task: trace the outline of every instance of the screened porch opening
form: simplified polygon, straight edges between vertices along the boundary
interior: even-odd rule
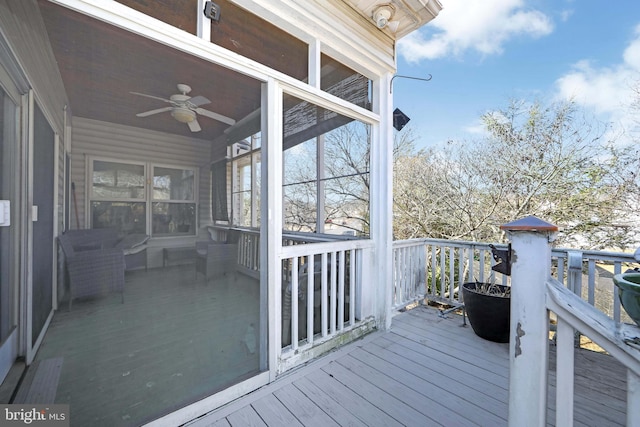
[[[71,132],[68,181],[63,184],[69,190],[68,222],[59,239],[58,307],[17,396],[18,401],[34,391],[46,394],[51,403],[70,404],[73,425],[112,426],[140,425],[244,381],[268,369],[266,349],[266,286],[257,275],[243,274],[238,265],[241,234],[207,228],[223,217],[214,214],[214,189],[223,191],[228,213],[231,206],[226,170],[232,146],[230,133],[240,141],[260,136],[262,82],[46,1],[38,3],[68,97]],[[242,118],[256,117],[258,128],[244,128]],[[53,379],[43,386],[38,379],[46,369]],[[224,177],[215,176],[216,165],[224,165]],[[121,278],[123,286],[111,286]]]

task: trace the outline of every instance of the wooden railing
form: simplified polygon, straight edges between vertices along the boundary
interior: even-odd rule
[[[373,290],[370,285],[372,241],[360,240],[351,237],[305,233],[283,232],[280,259],[281,304],[275,309],[281,328],[277,345],[279,352],[279,372],[284,371],[327,350],[367,333],[375,327],[373,300]],[[226,240],[232,232],[237,233],[238,245],[237,271],[260,280],[260,235],[258,230],[220,227],[209,227],[209,234],[213,237]]]
[[[640,339],[640,328],[635,325],[621,323],[600,311],[551,275],[553,254],[551,243],[557,230],[555,226],[534,220],[516,222],[503,226],[512,244],[512,261],[511,320],[509,349],[510,357],[509,386],[509,426],[542,426],[547,424],[548,379],[549,313],[553,313],[557,320],[557,332],[556,339],[557,351],[555,399],[556,415],[555,426],[573,426],[574,390],[574,342],[576,331],[588,337],[624,365],[627,369],[627,425],[632,426],[640,425],[640,348],[637,343]],[[569,254],[569,269],[575,269],[575,275],[580,273],[583,255]]]
[[[547,308],[555,314],[557,319],[556,350],[556,426],[570,426],[573,422],[574,362],[574,340],[576,331],[592,340],[623,364],[628,369],[627,380],[628,397],[627,402],[627,426],[640,426],[640,348],[638,341],[640,337],[640,328],[632,324],[618,323],[577,296],[553,278],[546,281]]]
[[[283,247],[281,259],[282,267],[282,301],[281,308],[282,330],[282,360],[291,359],[284,367],[302,358],[312,358],[315,354],[314,349],[322,345],[324,352],[331,341],[338,336],[346,333],[358,336],[372,328],[373,307],[370,303],[370,258],[372,243],[366,240],[351,240],[348,241],[300,244]]]
[[[435,239],[413,239],[394,242],[393,277],[393,298],[392,306],[397,309],[425,298],[454,306],[461,303],[459,289],[461,284],[469,281],[509,283],[508,277],[490,269],[495,264],[489,243]],[[506,245],[499,245],[494,246],[500,250],[506,249]]]
[[[510,284],[510,278],[490,269],[495,264],[489,243],[435,239],[413,239],[394,242],[393,297],[392,306],[397,309],[425,298],[454,306],[461,304],[459,288],[462,283],[470,281],[491,282]],[[628,268],[638,266],[631,253],[596,251],[580,251],[571,249],[555,248],[552,251],[551,275],[573,292],[617,322],[630,320],[621,308],[611,277],[624,271]],[[503,244],[495,244],[496,249],[505,250],[507,246]]]

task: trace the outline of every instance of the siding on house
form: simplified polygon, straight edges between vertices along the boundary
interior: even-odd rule
[[[40,14],[33,12],[38,10],[37,2],[33,0],[24,0],[18,1],[0,0],[0,26],[4,35],[9,42],[31,87],[35,90],[37,100],[55,132],[61,135],[63,130],[64,114],[64,106],[68,104],[63,83],[58,69],[56,60],[51,49],[45,26]]]

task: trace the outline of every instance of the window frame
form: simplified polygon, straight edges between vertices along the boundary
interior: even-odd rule
[[[85,222],[88,227],[94,227],[93,221],[92,206],[93,202],[136,203],[143,203],[145,207],[145,233],[153,238],[168,238],[197,236],[199,215],[199,167],[192,165],[186,165],[168,164],[159,162],[124,160],[91,155],[87,160],[87,179],[86,186],[87,190]],[[143,166],[144,198],[124,198],[99,196],[94,193],[94,170],[95,162],[101,162],[139,166]],[[194,211],[194,223],[192,228],[189,232],[153,233],[153,208],[155,203],[182,204],[192,204]],[[160,168],[193,171],[193,190],[191,199],[155,199],[154,194],[154,180],[156,168]]]

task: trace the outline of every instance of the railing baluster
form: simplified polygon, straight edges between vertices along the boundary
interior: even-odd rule
[[[485,281],[485,250],[480,248],[479,253],[479,269],[478,278],[479,282],[484,283]]]
[[[411,262],[411,254],[409,248],[405,248],[404,253],[405,257],[404,258],[404,263],[403,263],[405,270],[403,284],[402,288],[403,300],[410,299],[410,290],[411,274],[410,270]]]
[[[328,312],[328,304],[329,300],[327,292],[327,280],[330,269],[328,268],[327,261],[328,260],[327,253],[322,253],[321,258],[321,296],[320,294],[321,300],[321,335],[323,338],[327,336],[328,324],[328,320],[327,316]]]
[[[588,265],[588,301],[591,305],[595,306],[595,260],[589,258]]]
[[[612,281],[611,285],[613,288],[613,318],[618,324],[621,320],[621,312],[620,308],[621,306],[616,285]],[[614,261],[614,275],[621,274],[622,272],[622,265],[620,261]]]
[[[573,425],[574,399],[574,329],[566,322],[562,318],[558,318],[557,322],[556,349],[556,426],[569,426]]]
[[[407,252],[405,247],[401,253],[400,264],[404,269],[400,277],[400,280],[398,288],[398,293],[399,301],[401,302],[406,300],[405,291],[405,286],[407,274],[406,269],[406,260]]]
[[[468,266],[469,264],[468,273],[468,281],[471,282],[476,280],[474,271],[475,255],[475,249],[472,245],[469,249]]]
[[[308,264],[307,273],[307,308],[306,312],[307,322],[307,341],[309,344],[313,344],[314,328],[315,323],[314,314],[314,307],[315,275],[315,258],[312,254],[307,257],[307,266]]]
[[[412,300],[418,297],[418,295],[420,292],[420,246],[416,246],[411,249],[411,259],[413,267],[413,270],[411,270],[412,283],[411,288],[411,292],[409,292],[409,300]]]
[[[455,248],[450,246],[449,251],[449,301],[453,302],[455,298]]]
[[[330,318],[330,334],[336,334],[336,321],[337,287],[336,281],[337,272],[336,268],[337,264],[337,256],[336,252],[331,252],[331,287],[330,310],[329,314]]]
[[[556,279],[560,282],[564,284],[566,287],[567,283],[564,273],[565,275],[565,259],[563,258],[558,257],[557,260],[557,275]]]
[[[459,247],[459,255],[458,278],[459,278],[458,282],[458,286],[462,289],[463,283],[465,282],[464,277],[465,255],[466,251],[463,247]],[[458,301],[460,301],[462,295],[462,291],[461,291],[458,297]]]
[[[404,271],[402,262],[403,258],[404,248],[402,248],[394,253],[395,257],[397,271],[394,272],[395,282],[394,294],[393,296],[395,299],[394,303],[398,304],[403,301],[402,294],[402,289],[404,277],[405,272]]]
[[[431,260],[430,258],[431,272],[432,277],[431,284],[431,290],[430,294],[433,296],[437,296],[437,266],[436,261],[437,263],[436,250],[436,246],[432,244],[431,249]]]
[[[291,286],[291,346],[294,351],[298,349],[298,288],[299,284],[298,275],[299,266],[298,265],[299,261],[299,257],[294,257],[292,263]]]
[[[349,296],[348,300],[349,306],[349,325],[354,327],[355,323],[355,299],[356,277],[356,266],[355,260],[356,254],[354,250],[349,250]]]
[[[339,269],[338,286],[338,330],[341,331],[344,329],[344,315],[345,293],[345,283],[344,279],[345,273],[345,251],[339,251],[339,261],[338,265]]]
[[[445,255],[446,255],[446,251],[444,246],[440,246],[440,262],[439,266],[440,278],[440,296],[442,299],[446,298],[446,263],[445,265],[446,260]]]

